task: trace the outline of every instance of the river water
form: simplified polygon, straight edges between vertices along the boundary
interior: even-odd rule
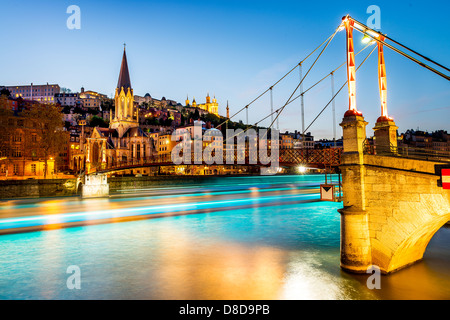
[[[90,225],[88,218],[85,226],[4,235],[0,235],[0,299],[450,299],[450,228],[444,227],[436,233],[428,247],[423,261],[392,275],[381,277],[381,290],[369,290],[366,284],[369,275],[353,275],[340,270],[339,263],[340,216],[336,209],[343,207],[341,203],[318,202],[318,187],[325,177],[318,175],[299,176],[251,177],[233,177],[207,180],[201,183],[184,182],[140,190],[125,191],[108,199],[88,200],[70,198],[35,201],[5,201],[0,206],[0,218],[13,215],[20,217],[44,215],[91,213],[94,218],[99,211],[132,214],[145,213],[145,219],[124,222]],[[68,266],[76,266],[80,269],[81,289],[67,289]],[[153,214],[159,214],[159,218],[147,219]]]

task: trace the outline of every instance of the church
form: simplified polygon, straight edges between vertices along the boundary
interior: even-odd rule
[[[153,143],[153,139],[139,127],[139,116],[138,109],[134,103],[134,97],[130,79],[125,48],[124,49],[117,86],[115,90],[115,112],[110,114],[110,119],[109,128],[102,128],[98,127],[94,128],[90,136],[86,140],[85,150],[86,168],[86,172],[88,172],[116,165],[122,162],[132,162],[137,164],[151,156],[155,149]]]
[[[206,99],[206,103],[202,104],[197,104],[197,103],[194,96],[194,98],[191,106],[194,108],[199,108],[199,109],[207,111],[209,113],[219,116],[218,111],[218,103],[216,98],[214,97],[211,103],[211,99],[208,92]],[[188,97],[185,102],[185,106],[190,106],[190,102]]]

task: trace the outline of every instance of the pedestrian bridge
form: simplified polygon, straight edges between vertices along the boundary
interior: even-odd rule
[[[342,148],[331,148],[327,149],[279,149],[277,160],[280,167],[290,167],[302,165],[306,167],[323,169],[328,168],[337,168],[341,163]],[[115,161],[108,162],[106,158],[106,162],[100,163],[96,166],[89,166],[88,174],[97,173],[112,173],[117,171],[130,170],[150,167],[175,166],[170,153],[144,158],[125,161]],[[268,162],[261,162],[261,158],[258,157],[258,153],[253,154],[247,150],[241,153],[235,151],[231,153],[231,157],[224,151],[221,163],[213,162],[212,164],[223,166],[232,165],[230,166],[240,165],[260,167],[264,167],[274,165],[272,161]],[[188,161],[180,165],[211,165],[211,162],[200,154],[191,153]]]

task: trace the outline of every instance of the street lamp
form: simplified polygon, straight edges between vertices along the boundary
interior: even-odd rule
[[[306,167],[302,166],[299,166],[297,169],[299,173],[304,174],[306,171]]]
[[[361,43],[368,44],[373,44],[377,41],[375,40],[370,36],[366,33],[365,33],[361,41],[363,42]]]

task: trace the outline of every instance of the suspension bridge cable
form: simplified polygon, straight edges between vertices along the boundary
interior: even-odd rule
[[[335,99],[333,97],[332,107],[333,126],[333,146],[336,147],[336,120],[335,103]],[[331,72],[331,96],[334,97],[335,92],[334,83],[334,72]]]
[[[423,67],[450,81],[450,77],[435,69],[422,62],[393,46],[385,42],[378,39],[374,38],[377,42],[381,43],[391,49],[403,56],[409,59]]]
[[[274,119],[269,127],[269,129],[273,126],[274,122],[278,120],[279,116],[284,109],[287,105],[293,102],[291,100],[293,96],[298,89],[306,78],[314,66],[335,36],[339,30],[340,28],[339,26],[330,38],[329,36],[327,43],[318,56],[315,60],[311,67],[310,67],[305,75],[292,93],[291,95],[286,102],[283,107],[280,108],[275,111],[277,114],[276,118]],[[235,139],[233,138],[240,134],[243,132],[239,132],[231,137],[230,139]],[[251,127],[247,127],[247,131],[250,128],[254,127],[258,122],[254,125],[249,126]],[[271,114],[265,117],[264,120],[266,119],[274,113],[271,113]],[[263,137],[264,139],[268,132],[268,131],[266,131]],[[270,87],[269,90],[271,89]]]
[[[378,39],[379,38],[370,34],[370,33],[374,33],[387,39],[388,38],[384,35],[368,27],[354,19],[350,17],[350,19],[360,26],[353,28],[361,33],[368,36],[377,42],[382,44],[401,55],[411,60],[421,66],[450,81],[450,77],[439,71],[422,62],[408,54],[386,42],[386,41]],[[437,65],[438,65],[447,70],[447,68],[416,52],[409,48],[398,43],[401,46],[412,52],[413,52]],[[372,31],[369,33],[366,31]],[[397,43],[396,41],[393,42]]]
[[[295,89],[280,111],[277,115],[275,119],[276,120],[277,120],[286,106],[292,98],[293,97],[295,93],[302,84],[314,66],[333,39],[337,33],[339,31],[340,27],[338,27],[328,41],[314,62],[305,75]],[[270,128],[272,127],[274,122],[273,121],[269,127]]]
[[[304,137],[305,132],[309,129],[320,116],[330,104],[342,90],[348,82],[348,79],[344,84],[338,91],[327,104],[320,112],[311,123],[305,130],[302,134]],[[373,48],[373,49],[357,68],[356,71],[361,67],[372,54],[375,51],[376,47]]]
[[[292,97],[298,89],[303,81],[311,70],[326,48],[339,30],[339,27],[333,35],[328,38],[328,43],[316,59],[313,64],[303,78],[302,81],[296,88],[292,94],[283,107],[280,108],[271,113],[253,125],[247,126],[247,130],[251,128],[255,127],[260,123],[270,117],[277,113],[277,117],[274,119],[269,127],[269,130],[273,125],[275,121],[277,121],[279,116],[286,106],[290,104],[303,95],[301,94],[291,100]],[[348,81],[346,81],[343,85],[318,115],[308,127],[303,131],[302,135],[304,136],[304,134],[320,116],[346,85]],[[346,61],[338,67],[329,74],[320,80],[315,84],[306,90],[303,94],[307,92],[323,81],[327,78],[333,73],[340,69],[340,68],[346,64]],[[370,53],[366,57],[358,67],[357,70],[363,65],[372,54],[376,48],[375,46]],[[357,54],[358,55],[370,46],[368,43],[364,48],[360,50]],[[244,132],[240,132],[229,138],[232,139]],[[266,131],[265,136],[266,136],[268,131]],[[271,87],[269,90],[273,89]]]
[[[404,45],[396,41],[389,37],[384,35],[385,38],[408,50],[415,54],[432,63],[450,72],[450,69],[435,61],[427,57]]]
[[[273,121],[273,88],[271,88],[270,91],[270,96],[271,112],[271,117],[272,115],[271,121]]]
[[[383,36],[383,37],[396,44],[413,53],[434,64],[448,71],[450,71],[450,69],[435,61],[427,57],[408,47],[391,38],[386,35],[384,35],[366,26],[355,19],[354,18],[350,18],[359,24],[363,26],[369,30]],[[369,34],[368,34],[369,36],[371,35]]]
[[[345,65],[346,65],[346,61],[321,79],[306,90],[302,93],[305,94],[311,90],[316,86],[322,82],[330,76],[331,76],[331,74],[336,72],[337,71]],[[300,94],[291,100],[287,105],[288,105],[295,101],[303,95]],[[355,55],[356,56],[358,55],[370,46],[370,44],[368,44]],[[278,110],[280,110],[279,108]],[[276,110],[275,112],[277,112]]]
[[[294,67],[281,78],[266,90],[249,103],[244,107],[235,113],[229,118],[217,126],[218,127],[222,125],[226,122],[230,121],[230,119],[234,117],[244,110],[249,106],[255,102],[260,98],[263,96],[277,85],[291,73],[300,65],[304,62],[321,47],[335,35],[336,34],[334,34],[329,37],[317,47],[306,57],[301,61]]]
[[[345,61],[345,63],[341,65],[326,76],[313,85],[304,92],[305,93],[312,89],[313,88],[328,77],[333,73],[339,69],[344,65],[347,63]],[[281,110],[281,106],[280,108],[263,118],[257,122],[251,127],[254,127],[268,118],[274,114],[279,112]],[[375,46],[374,48],[363,61],[357,69],[358,70],[374,51],[376,48]],[[302,95],[298,95],[298,96],[291,100],[288,104],[288,105],[292,103]],[[369,45],[368,45],[358,52],[358,54],[369,47]],[[337,94],[333,96],[333,100],[337,95]],[[345,81],[344,86],[348,83],[346,82]],[[310,125],[308,128],[309,129]]]

